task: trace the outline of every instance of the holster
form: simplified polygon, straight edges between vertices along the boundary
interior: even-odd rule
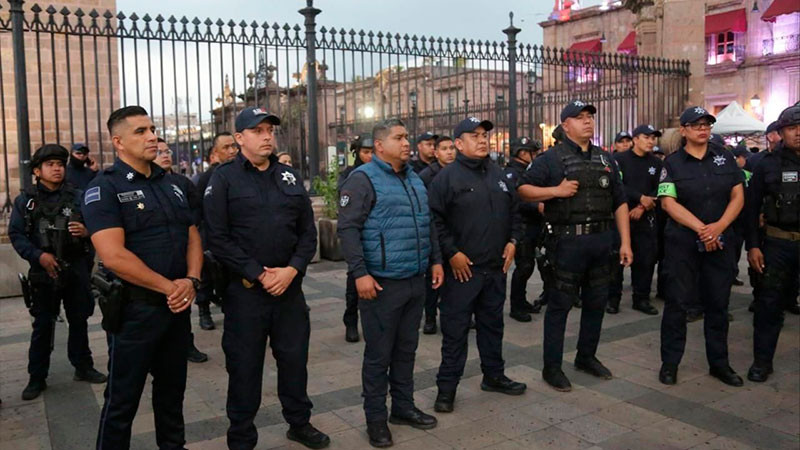
[[[205,250],[204,253],[204,267],[210,276],[211,285],[216,295],[211,298],[215,298],[217,302],[222,302],[224,293],[231,279],[230,275],[224,265],[219,262],[209,250]],[[221,304],[217,306],[222,306]]]
[[[103,316],[102,323],[102,328],[106,331],[112,334],[118,332],[122,324],[125,301],[123,297],[123,285],[118,279],[108,280],[101,272],[97,272],[92,275],[92,285],[96,288],[97,294],[97,301]]]
[[[18,278],[21,284],[22,294],[25,306],[30,310],[33,305],[33,301],[30,283],[29,279],[22,273],[18,273]]]

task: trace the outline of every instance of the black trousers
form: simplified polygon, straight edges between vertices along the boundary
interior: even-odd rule
[[[48,376],[51,352],[53,348],[54,329],[62,302],[68,323],[68,335],[67,352],[69,361],[76,369],[83,370],[93,368],[93,360],[88,341],[87,320],[94,312],[94,302],[89,283],[89,274],[85,262],[81,261],[74,264],[62,277],[65,284],[57,290],[52,283],[36,283],[33,287],[33,303],[30,312],[33,317],[31,341],[29,351],[28,373],[31,379],[43,380]],[[35,279],[46,278],[46,274],[40,271],[39,276],[32,275]]]
[[[382,286],[383,290],[378,292],[377,298],[372,300],[358,300],[365,343],[364,357],[362,366],[363,404],[367,422],[388,420],[386,404],[387,387],[391,395],[393,412],[403,412],[414,408],[413,392],[414,388],[413,372],[419,336],[419,325],[422,315],[425,296],[425,276],[420,275],[399,280],[375,277],[376,281]]]
[[[229,378],[226,410],[230,424],[227,434],[227,442],[230,449],[254,449],[259,435],[253,422],[261,404],[264,361],[267,343],[271,347],[278,371],[278,383],[277,390],[284,418],[291,426],[302,426],[308,423],[313,405],[307,394],[307,366],[310,332],[309,310],[301,289],[302,278],[298,276],[293,281],[285,293],[278,297],[271,296],[258,285],[249,289],[244,287],[239,280],[232,281],[227,288],[224,301],[225,306],[224,329],[222,342]]]
[[[427,320],[435,320],[437,313],[437,309],[440,295],[439,290],[432,287],[432,275],[430,267],[426,276],[425,287],[425,316]]]
[[[97,449],[124,450],[129,448],[132,425],[149,372],[152,376],[152,403],[155,422],[156,442],[159,449],[182,449],[185,443],[184,430],[183,403],[187,372],[187,355],[190,329],[188,309],[176,315],[168,309],[165,298],[162,304],[153,304],[140,301],[128,301],[124,308],[122,326],[116,334],[108,333],[109,356],[108,377],[104,395],[105,401],[101,415],[97,443]]]
[[[648,212],[637,222],[631,223],[631,244],[634,257],[631,267],[632,299],[634,304],[649,301],[656,262],[658,257],[658,238],[655,214]],[[619,271],[624,267],[620,265]]]
[[[437,377],[438,390],[449,392],[455,391],[463,374],[468,352],[468,337],[471,319],[474,313],[477,335],[477,344],[481,362],[481,370],[485,376],[496,377],[504,374],[504,361],[502,357],[502,342],[504,329],[503,318],[503,309],[506,293],[506,275],[499,269],[484,269],[472,267],[472,279],[463,283],[456,280],[449,265],[445,265],[445,281],[441,289],[442,299],[440,303],[442,342],[442,358]]]
[[[724,367],[729,365],[727,341],[729,324],[727,316],[731,286],[735,275],[735,249],[731,246],[712,252],[698,252],[695,233],[685,228],[666,230],[665,237],[668,243],[665,247],[664,272],[665,280],[665,302],[661,327],[661,358],[663,363],[676,365],[680,363],[685,349],[687,328],[686,319],[686,311],[698,308],[704,313],[704,329],[707,361],[711,367]],[[730,242],[732,237],[726,232],[723,240]]]
[[[761,249],[765,259],[765,273],[756,288],[755,295],[755,312],[753,321],[754,327],[753,346],[755,363],[762,365],[771,365],[773,359],[784,317],[783,309],[786,303],[796,301],[798,297],[798,283],[800,283],[800,242],[793,242],[786,240],[769,237],[765,237]]]
[[[606,232],[572,237],[559,238],[555,246],[555,281],[552,286],[548,286],[548,304],[544,320],[544,328],[543,357],[545,366],[561,366],[563,356],[564,336],[567,318],[576,296],[580,295],[582,302],[580,329],[577,348],[579,357],[591,357],[595,355],[599,340],[609,289],[611,260],[610,255],[615,231],[611,230]]]
[[[533,274],[535,267],[535,256],[536,236],[526,236],[520,242],[515,254],[515,267],[512,273],[510,299],[510,307],[512,311],[525,311],[525,305],[527,302],[527,282]]]
[[[355,283],[355,280],[351,272],[348,271],[346,281],[346,290],[345,297],[346,305],[343,320],[346,327],[357,326],[358,322],[358,295]]]

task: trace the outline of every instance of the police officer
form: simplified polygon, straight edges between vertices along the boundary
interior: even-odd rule
[[[97,439],[97,449],[128,449],[130,442],[131,428],[148,374],[153,376],[152,394],[157,444],[159,448],[183,448],[185,437],[182,409],[186,380],[190,326],[188,312],[198,286],[202,260],[201,243],[186,196],[175,187],[163,169],[153,163],[158,150],[155,126],[145,110],[138,106],[127,106],[112,112],[107,123],[112,143],[118,155],[117,160],[90,183],[83,197],[83,212],[93,243],[104,266],[123,282],[124,302],[120,327],[115,332],[108,333],[109,355],[109,376]]]
[[[632,251],[636,258],[631,266],[632,294],[633,309],[652,315],[658,314],[657,309],[650,304],[650,292],[658,249],[658,234],[656,213],[657,201],[658,179],[661,172],[662,162],[652,154],[656,141],[663,134],[651,125],[640,125],[632,132],[634,146],[631,151],[615,154],[614,159],[618,166],[628,202]],[[609,297],[609,303],[606,310],[609,314],[619,313],[620,296]],[[622,266],[619,266],[617,279],[621,288],[622,282]]]
[[[582,297],[581,324],[575,363],[577,369],[605,379],[611,379],[611,372],[595,357],[610,285],[610,274],[617,264],[629,265],[632,260],[629,233],[628,210],[624,190],[616,166],[605,151],[591,143],[595,128],[596,107],[576,99],[563,108],[560,116],[565,137],[562,143],[536,158],[524,177],[518,191],[523,200],[545,202],[545,218],[547,222],[546,253],[554,267],[554,281],[546,285],[548,305],[545,316],[544,335],[544,362],[543,379],[558,391],[571,391],[571,385],[561,368],[565,327],[568,314],[576,298]],[[617,261],[611,261],[614,226],[611,222],[616,222],[621,244]]]
[[[202,197],[200,197],[195,186],[191,183],[190,179],[183,175],[175,173],[173,170],[172,151],[164,139],[159,137],[157,140],[158,144],[157,155],[154,162],[166,172],[165,177],[170,179],[170,182],[176,186],[179,191],[185,196],[188,203],[194,219],[195,226],[198,226],[200,220]],[[198,350],[194,343],[194,336],[191,332],[189,347],[187,357],[188,362],[201,363],[208,361],[208,355]]]
[[[435,142],[434,153],[435,160],[419,173],[420,178],[422,179],[426,186],[426,188],[429,188],[432,181],[441,170],[443,168],[455,160],[457,153],[453,139],[449,136],[438,136]]]
[[[748,260],[752,269],[760,275],[755,287],[754,344],[754,361],[748,372],[748,379],[755,382],[765,382],[774,369],[772,363],[783,320],[782,310],[784,302],[796,303],[798,297],[800,273],[800,106],[792,106],[782,111],[776,125],[783,141],[756,166],[751,182],[745,215],[746,221]],[[765,225],[765,235],[762,241],[759,231],[759,215],[763,211]]]
[[[652,154],[657,157],[657,158],[663,162],[666,156],[662,148],[658,146],[654,146],[653,149]]]
[[[468,116],[456,126],[453,135],[458,152],[455,162],[444,168],[432,182],[429,194],[431,211],[436,227],[443,257],[446,262],[444,286],[441,291],[440,305],[442,340],[442,358],[437,377],[438,392],[434,407],[437,412],[452,412],[457,388],[467,360],[469,324],[474,313],[476,321],[478,347],[483,375],[481,390],[521,396],[526,390],[526,384],[513,381],[506,376],[502,354],[503,310],[506,294],[506,273],[513,260],[517,243],[524,237],[524,230],[518,207],[518,198],[511,190],[501,169],[489,159],[489,131],[494,127],[490,121]]]
[[[632,135],[626,131],[621,131],[615,136],[614,143],[614,153],[621,153],[626,152],[632,148],[634,144],[633,145]]]
[[[743,175],[730,152],[709,142],[712,127],[716,118],[701,107],[689,107],[680,116],[682,147],[665,159],[661,174],[658,194],[662,207],[669,217],[665,232],[665,257],[664,261],[665,289],[665,303],[661,328],[661,354],[662,364],[658,379],[664,384],[671,385],[677,383],[677,370],[686,345],[686,311],[694,303],[703,308],[707,358],[711,375],[732,386],[742,386],[742,379],[730,368],[727,349],[728,321],[727,316],[730,291],[735,274],[734,239],[730,226],[741,211],[744,202]]]
[[[429,131],[427,131],[416,137],[417,156],[411,160],[411,165],[414,171],[418,174],[427,167],[435,160],[434,155],[435,142],[439,136]]]
[[[226,411],[231,424],[226,435],[230,449],[254,449],[258,436],[254,420],[261,404],[262,378],[266,346],[269,341],[278,369],[278,395],[281,401],[283,416],[290,426],[287,437],[311,448],[324,448],[331,440],[309,423],[312,405],[307,393],[307,366],[310,331],[309,310],[302,291],[302,280],[308,265],[316,252],[316,231],[310,200],[299,174],[292,168],[278,163],[273,151],[275,147],[275,127],[280,125],[280,118],[260,108],[248,107],[240,112],[235,121],[235,138],[241,150],[233,159],[215,169],[204,195],[204,217],[210,251],[230,272],[230,280],[224,294],[225,321],[222,342],[229,379]]]
[[[76,188],[80,190],[84,190],[88,184],[97,174],[99,169],[99,165],[93,158],[89,157],[89,149],[84,143],[74,143],[72,147],[66,173],[66,181],[71,184]]]
[[[348,272],[346,282],[346,292],[345,294],[346,306],[343,319],[346,329],[345,338],[346,342],[358,342],[360,338],[358,330],[358,294],[356,289],[355,280],[352,273]],[[373,152],[373,140],[371,134],[362,134],[356,136],[352,142],[349,150],[354,154],[355,160],[353,165],[346,168],[340,173],[338,181],[338,188],[340,195],[342,186],[351,173],[357,168],[364,164],[368,163],[372,160]]]
[[[33,400],[45,389],[54,338],[54,331],[62,300],[69,324],[68,357],[75,369],[74,380],[103,384],[107,377],[94,369],[87,333],[87,318],[93,314],[94,304],[89,285],[88,236],[80,211],[80,191],[64,181],[68,151],[60,145],[46,144],[34,153],[31,164],[36,184],[24,190],[14,201],[7,233],[16,252],[31,264],[28,279],[30,285],[28,302],[30,314],[34,317],[28,365],[29,381],[22,394],[22,400]]]
[[[421,411],[415,406],[413,395],[414,360],[419,336],[418,330],[423,310],[427,268],[431,266],[433,287],[438,289],[443,279],[443,270],[427,201],[427,192],[422,182],[409,165],[410,151],[405,125],[399,119],[389,119],[374,126],[372,137],[375,144],[375,154],[370,163],[362,165],[349,176],[341,188],[338,232],[349,269],[355,279],[358,292],[362,326],[366,343],[362,371],[364,407],[370,444],[376,447],[387,447],[393,444],[391,433],[387,425],[386,393],[389,384],[393,407],[387,421],[428,430],[436,426],[437,419]]]
[[[215,135],[212,141],[212,147],[209,154],[209,160],[211,164],[205,171],[198,175],[196,192],[201,196],[200,205],[200,230],[204,245],[204,249],[207,248],[207,237],[202,223],[202,195],[206,190],[212,174],[219,165],[233,158],[238,152],[238,147],[233,136],[230,132],[224,131]],[[211,282],[210,264],[204,264],[203,271],[203,277],[201,281],[201,287],[197,294],[196,303],[198,307],[200,328],[204,330],[212,330],[216,328],[210,310],[210,302],[220,303],[219,297],[220,293],[216,293]]]
[[[533,305],[527,301],[527,283],[533,273],[535,266],[535,250],[542,230],[544,205],[539,202],[521,202],[519,208],[525,227],[525,233],[515,252],[515,267],[512,274],[510,298],[510,317],[520,322],[528,322],[532,320],[530,313],[534,311]],[[521,137],[511,141],[510,150],[512,158],[504,169],[504,174],[510,189],[515,193],[523,174],[541,149],[541,143],[528,137]]]
[[[425,185],[426,189],[430,189],[430,184],[442,168],[450,164],[455,160],[457,152],[452,138],[448,136],[439,136],[436,140],[434,151],[435,160],[427,167],[418,174]],[[432,283],[426,283],[425,318],[423,329],[423,333],[429,335],[436,334],[437,330],[437,324],[436,320],[439,295],[438,289],[434,289]],[[474,328],[474,322],[470,326]]]

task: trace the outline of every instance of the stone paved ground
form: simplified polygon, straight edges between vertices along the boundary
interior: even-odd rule
[[[614,380],[602,381],[572,370],[580,311],[574,311],[569,318],[565,371],[576,388],[569,394],[556,393],[541,380],[542,315],[525,325],[506,318],[504,351],[508,375],[529,385],[527,394],[514,398],[479,390],[481,376],[474,339],[470,344],[470,355],[453,414],[438,414],[439,426],[428,432],[392,425],[397,449],[642,449],[800,449],[800,322],[797,316],[787,316],[775,359],[775,373],[766,385],[747,382],[743,388],[730,388],[707,375],[701,322],[690,324],[687,349],[676,386],[663,386],[657,381],[660,316],[650,317],[631,310],[627,291],[621,314],[606,317],[598,356],[614,372]],[[19,298],[0,301],[0,449],[89,449],[94,443],[104,387],[71,381],[72,371],[65,355],[66,326],[59,323],[47,392],[35,401],[22,402],[19,396],[28,378],[25,370],[30,320]],[[368,448],[360,394],[360,364],[363,344],[345,344],[341,322],[345,276],[343,263],[324,262],[312,265],[304,287],[311,310],[312,328],[308,391],[314,403],[313,423],[332,437],[331,448],[350,449]],[[195,326],[197,346],[210,354],[210,362],[190,365],[184,408],[189,449],[225,449],[225,404],[227,379],[221,347],[221,330],[203,331]],[[276,392],[275,362],[267,357],[262,404],[257,420],[260,448],[302,448],[287,441]],[[747,288],[734,288],[729,342],[731,365],[744,376],[751,360],[752,319],[746,308],[750,299]],[[431,413],[436,392],[435,375],[440,357],[440,336],[421,336],[416,365],[416,397],[418,406]],[[155,448],[153,416],[148,385],[133,427],[133,449]],[[100,330],[98,313],[91,319],[90,337],[97,368],[105,368],[107,361],[104,331]],[[537,295],[541,286],[537,275],[529,287]],[[221,323],[221,312],[214,310],[215,321]]]

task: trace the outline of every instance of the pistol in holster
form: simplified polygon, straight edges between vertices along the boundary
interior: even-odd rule
[[[125,302],[123,296],[123,284],[117,279],[110,279],[99,272],[95,272],[92,276],[92,285],[96,288],[97,294],[97,301],[103,315],[102,322],[102,328],[109,333],[115,333],[119,331],[122,323],[124,306]]]

